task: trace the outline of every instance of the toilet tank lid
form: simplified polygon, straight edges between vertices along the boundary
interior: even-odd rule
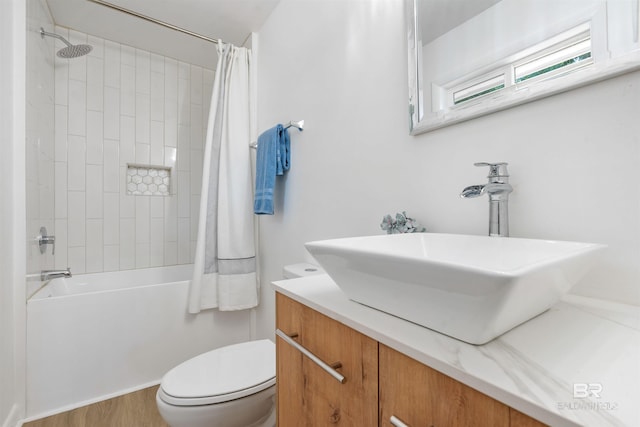
[[[163,393],[172,404],[206,404],[217,403],[239,398],[256,393],[269,387],[275,383],[275,346],[273,341],[266,340],[251,341],[219,348],[200,355],[186,361],[169,371],[162,379],[161,388]]]

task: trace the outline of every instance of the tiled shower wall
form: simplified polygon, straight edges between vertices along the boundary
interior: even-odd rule
[[[26,169],[25,183],[26,219],[26,233],[28,241],[26,249],[26,271],[33,280],[28,281],[28,294],[37,288],[39,281],[39,271],[51,268],[55,265],[51,247],[48,247],[45,254],[41,255],[36,240],[41,226],[45,226],[50,234],[54,234],[54,40],[50,38],[42,39],[39,33],[41,27],[50,32],[53,31],[53,21],[45,0],[27,2],[26,67],[26,139],[25,143]]]
[[[57,239],[55,261],[56,268],[70,267],[73,273],[88,273],[191,263],[195,247],[202,171],[202,157],[213,77],[213,71],[138,49],[56,26],[56,32],[74,44],[87,43],[94,47],[88,56],[67,60],[55,58],[55,234]],[[128,195],[126,187],[127,163],[171,167],[171,188],[168,196]]]

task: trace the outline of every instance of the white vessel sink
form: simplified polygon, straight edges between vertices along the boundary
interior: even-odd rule
[[[416,233],[348,238],[311,242],[304,244],[308,250],[349,298],[355,301],[472,344],[483,344],[550,308],[581,279],[597,259],[597,254],[605,245],[586,243],[450,234]]]

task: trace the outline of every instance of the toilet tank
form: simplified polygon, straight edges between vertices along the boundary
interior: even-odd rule
[[[284,266],[282,275],[284,279],[291,279],[321,274],[325,274],[324,270],[318,266],[308,263],[298,263]]]

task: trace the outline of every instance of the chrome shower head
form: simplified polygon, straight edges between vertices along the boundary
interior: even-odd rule
[[[76,58],[85,55],[92,51],[92,46],[87,44],[73,45],[70,43],[63,37],[57,34],[46,32],[41,26],[40,34],[43,39],[46,36],[57,38],[65,43],[67,46],[61,49],[57,52],[57,56],[61,58],[67,58],[65,59]]]

